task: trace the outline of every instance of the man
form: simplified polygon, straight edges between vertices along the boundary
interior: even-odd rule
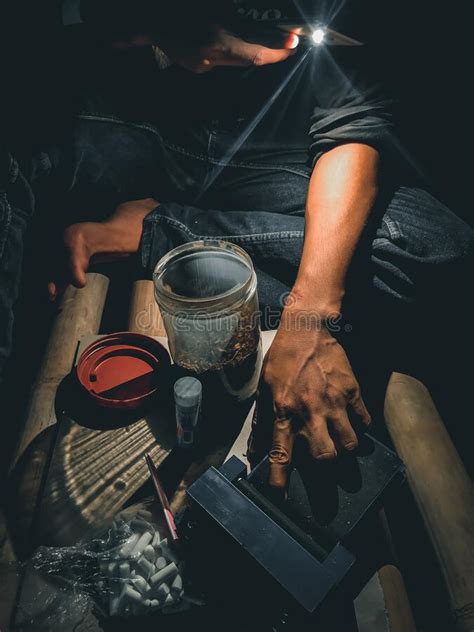
[[[54,1],[42,3],[25,1],[2,4],[0,22],[4,28],[1,39],[2,81],[5,95],[0,120],[0,382],[11,350],[14,317],[13,310],[19,289],[25,233],[35,206],[35,196],[39,189],[52,188],[54,198],[60,194],[64,180],[56,176],[68,161],[71,147],[68,143],[77,107],[76,99],[81,79],[81,71],[85,72],[110,50],[124,50],[140,46],[149,46],[158,38],[167,51],[169,59],[194,73],[206,72],[220,66],[241,66],[274,64],[285,60],[292,54],[298,38],[290,34],[278,34],[263,45],[234,36],[209,17],[211,11],[210,2],[201,2],[197,8],[185,0],[178,2],[121,2],[78,0]],[[184,15],[192,25],[193,38],[182,24]]]
[[[77,121],[69,191],[103,192],[121,202],[104,222],[81,222],[66,229],[64,237],[73,283],[82,287],[91,256],[138,253],[148,272],[169,249],[184,242],[205,237],[217,237],[241,244],[250,254],[256,266],[263,312],[284,307],[277,335],[267,357],[263,377],[273,397],[275,422],[270,456],[272,484],[284,489],[295,436],[302,435],[315,459],[334,459],[339,451],[355,449],[358,440],[348,415],[367,426],[371,421],[347,356],[333,332],[341,312],[347,320],[369,318],[404,305],[429,296],[435,286],[449,301],[472,246],[472,231],[423,190],[400,186],[396,164],[400,161],[393,135],[389,100],[367,82],[359,48],[337,51],[362,72],[362,78],[347,78],[342,61],[322,46],[311,52],[302,48],[281,64],[249,69],[218,69],[196,76],[179,67],[151,71],[132,86],[120,76],[120,104],[115,98],[119,91],[97,89]],[[52,297],[57,291],[57,283],[49,284]]]

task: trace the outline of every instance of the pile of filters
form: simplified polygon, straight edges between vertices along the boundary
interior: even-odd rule
[[[152,514],[145,510],[140,510],[130,522],[125,522],[120,516],[116,518],[110,531],[110,542],[119,544],[108,551],[107,561],[100,562],[100,592],[109,594],[109,612],[110,616],[123,615],[142,615],[161,609],[165,614],[189,608],[189,600],[184,596],[182,575],[183,565],[179,560],[166,538],[162,539],[158,530],[151,522]]]

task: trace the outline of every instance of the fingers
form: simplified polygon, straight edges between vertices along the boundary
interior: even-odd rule
[[[329,460],[334,459],[337,455],[335,444],[330,436],[325,418],[318,416],[312,416],[301,430],[300,433],[307,441],[309,450],[314,459],[321,460]]]
[[[81,288],[85,286],[87,282],[86,273],[89,267],[90,259],[90,255],[89,251],[84,245],[81,240],[71,240],[66,246],[65,257],[61,256],[56,262],[53,271],[56,278],[48,283],[48,293],[50,301],[55,301],[64,291],[68,284],[71,283],[76,287]],[[69,273],[66,272],[69,267]],[[66,264],[66,257],[68,259]]]
[[[284,47],[288,49],[296,49],[299,43],[299,38],[297,34],[295,33],[289,33],[286,39]]]
[[[226,38],[242,41],[246,46],[255,45],[271,49],[293,49],[297,47],[299,43],[298,30],[291,32],[281,30],[273,28],[265,28],[260,25],[257,30],[251,29],[240,28],[238,37],[234,35],[226,34]]]
[[[81,288],[85,286],[87,281],[86,277],[86,273],[88,269],[89,265],[90,258],[82,251],[72,251],[69,264],[71,273],[71,279],[74,286]]]
[[[237,40],[232,47],[232,57],[228,61],[235,61],[234,65],[247,66],[261,66],[278,63],[287,59],[295,52],[295,48],[274,49],[259,45],[254,44],[250,44],[241,40]]]
[[[357,436],[351,424],[346,411],[342,411],[336,416],[331,418],[331,423],[336,435],[337,441],[340,445],[343,448],[350,451],[356,448],[358,444]]]
[[[371,421],[371,417],[365,405],[359,392],[358,392],[354,398],[350,403],[355,413],[359,416],[362,423],[366,426],[370,425]]]
[[[271,449],[269,453],[269,463],[270,467],[269,482],[271,486],[282,490],[286,489],[287,483],[288,471],[291,464],[291,460],[294,442],[294,434],[291,425],[291,421],[287,419],[276,419],[274,423],[273,439]]]
[[[296,34],[291,33],[285,35],[278,48],[274,48],[259,44],[253,44],[229,35],[225,46],[221,49],[207,48],[194,55],[187,55],[178,62],[186,68],[196,74],[201,74],[210,71],[216,67],[221,66],[245,67],[250,66],[261,66],[278,63],[284,61],[294,54],[300,40]]]
[[[60,292],[58,283],[53,281],[48,283],[48,289],[47,287],[49,299],[53,302],[56,300]]]

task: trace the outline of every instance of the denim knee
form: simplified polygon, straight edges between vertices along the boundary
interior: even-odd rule
[[[374,265],[374,285],[380,290],[405,301],[412,301],[435,291],[449,292],[463,285],[474,254],[474,231],[464,222],[444,205],[424,190],[404,187],[399,187],[391,198],[384,213],[374,239],[372,250],[372,261]]]
[[[389,203],[383,218],[382,232],[387,230],[389,239],[403,249],[408,256],[427,262],[438,263],[462,259],[471,252],[472,248],[474,231],[462,220],[434,197],[422,189],[400,187],[394,194]]]

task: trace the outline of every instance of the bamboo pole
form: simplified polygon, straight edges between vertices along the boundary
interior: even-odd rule
[[[42,431],[56,423],[55,408],[56,391],[63,378],[70,372],[79,339],[85,335],[98,333],[109,283],[108,278],[101,274],[90,272],[87,276],[87,284],[82,290],[68,285],[59,305],[59,309],[47,346],[38,376],[33,388],[19,445],[15,455],[14,463],[16,463],[25,450]]]
[[[128,327],[128,331],[139,333],[150,336],[158,336],[165,337],[166,333],[161,315],[155,299],[153,282],[148,280],[140,280],[135,282],[133,286],[129,312]]]
[[[422,383],[412,377],[395,372],[391,377],[385,399],[385,417],[387,426],[396,449],[406,468],[409,483],[424,521],[443,574],[457,628],[461,632],[472,632],[474,628],[474,499],[473,486],[454,447],[428,391]]]
[[[388,564],[381,567],[378,571],[378,577],[384,596],[385,608],[388,618],[390,632],[416,632],[416,628],[404,581],[399,569],[395,565]]]

